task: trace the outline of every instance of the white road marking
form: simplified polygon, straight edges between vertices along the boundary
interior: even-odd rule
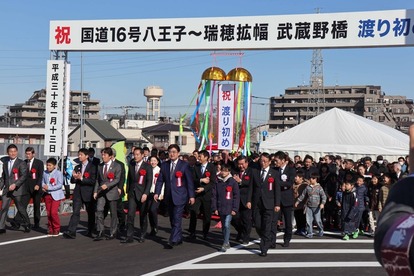
[[[181,270],[195,270],[228,269],[241,269],[264,268],[323,268],[342,267],[382,267],[378,262],[256,262],[252,263],[218,263],[198,264],[194,264],[180,267]],[[153,275],[158,275],[157,273]]]
[[[289,254],[351,254],[349,253],[356,254],[375,254],[374,249],[271,249],[266,253],[271,254],[282,254],[280,255]],[[227,252],[232,254],[230,255],[256,254],[260,253],[260,250],[256,249],[248,249],[248,248],[244,250],[236,250],[232,251],[228,250]]]
[[[4,242],[1,242],[0,245],[1,246],[18,243],[35,240],[47,238],[57,238],[55,237],[48,237],[45,233],[44,235],[33,237],[21,239],[8,241]],[[78,233],[87,231],[84,229],[80,229],[76,231]],[[64,233],[59,233],[59,236],[62,236],[63,234]]]

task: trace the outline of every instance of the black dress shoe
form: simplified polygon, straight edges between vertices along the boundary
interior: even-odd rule
[[[40,227],[38,223],[35,223],[32,227],[32,229],[39,229]]]
[[[276,248],[276,244],[271,244],[270,247],[271,249],[275,249]]]
[[[203,234],[203,235],[202,239],[206,241],[208,238],[208,234]]]
[[[120,243],[126,243],[124,244],[129,243],[133,243],[134,241],[132,237],[128,237],[128,238],[121,240]]]
[[[91,238],[93,238],[93,233],[90,231],[89,231],[84,235]]]
[[[6,232],[6,230],[4,229],[0,229],[0,234],[5,234]]]
[[[153,228],[150,233],[149,235],[152,236],[156,236],[157,232],[158,232],[157,228]]]
[[[76,233],[70,231],[66,231],[63,233],[63,237],[67,239],[75,239],[76,237]]]
[[[289,247],[290,245],[290,243],[288,242],[284,242],[282,245],[282,247]]]
[[[145,236],[141,236],[138,240],[139,243],[144,243],[145,241]]]
[[[14,221],[10,221],[11,228],[14,230],[19,230],[21,225],[18,223]]]
[[[194,233],[190,233],[188,237],[187,238],[188,240],[192,240],[196,239],[196,234]]]
[[[99,232],[98,232],[97,236],[92,240],[95,241],[99,241],[103,240],[104,236],[103,237],[103,232],[101,231]]]
[[[111,234],[105,237],[107,238],[104,239],[108,240],[112,240],[115,239],[115,235],[113,234]]]
[[[268,256],[267,255],[267,253],[265,252],[261,252],[259,255],[259,256],[264,257]]]
[[[31,229],[30,225],[27,225],[23,226],[23,231],[24,233],[28,233],[32,230]]]

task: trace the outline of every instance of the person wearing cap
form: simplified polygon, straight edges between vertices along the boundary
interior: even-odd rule
[[[377,160],[375,165],[376,165],[378,173],[377,171],[377,173],[382,176],[383,174],[388,172],[387,166],[385,165],[383,156],[382,155],[378,155],[376,159]]]
[[[412,275],[414,270],[414,243],[412,242],[414,237],[414,185],[412,185],[414,181],[414,170],[410,169],[408,177],[402,179],[396,183],[390,191],[387,202],[379,217],[374,239],[374,248],[377,259],[390,275]],[[410,163],[414,163],[414,125],[411,125],[409,131],[409,157]],[[394,261],[398,259],[398,262]]]

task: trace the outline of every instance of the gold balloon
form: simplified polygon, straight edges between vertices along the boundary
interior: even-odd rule
[[[243,68],[234,68],[227,74],[226,79],[226,80],[231,81],[250,82],[252,82],[252,77],[250,73],[250,72]]]
[[[226,80],[226,74],[221,68],[215,67],[210,67],[203,72],[202,77],[201,79],[205,80],[209,80],[222,81]]]

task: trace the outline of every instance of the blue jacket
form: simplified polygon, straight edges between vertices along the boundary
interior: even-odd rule
[[[42,188],[44,184],[48,186],[48,191],[47,189],[46,193],[51,195],[54,200],[60,200],[65,198],[65,196],[62,189],[63,183],[63,174],[59,170],[55,169],[51,172],[45,171],[43,175],[42,186]]]
[[[223,179],[220,176],[218,179],[218,183],[213,186],[212,199],[212,211],[218,210],[220,216],[226,215],[230,215],[232,211],[238,212],[239,208],[240,200],[239,185],[230,174],[227,178]],[[229,198],[227,198],[227,193],[228,193],[227,189],[231,189]],[[230,186],[232,188],[226,188]]]

